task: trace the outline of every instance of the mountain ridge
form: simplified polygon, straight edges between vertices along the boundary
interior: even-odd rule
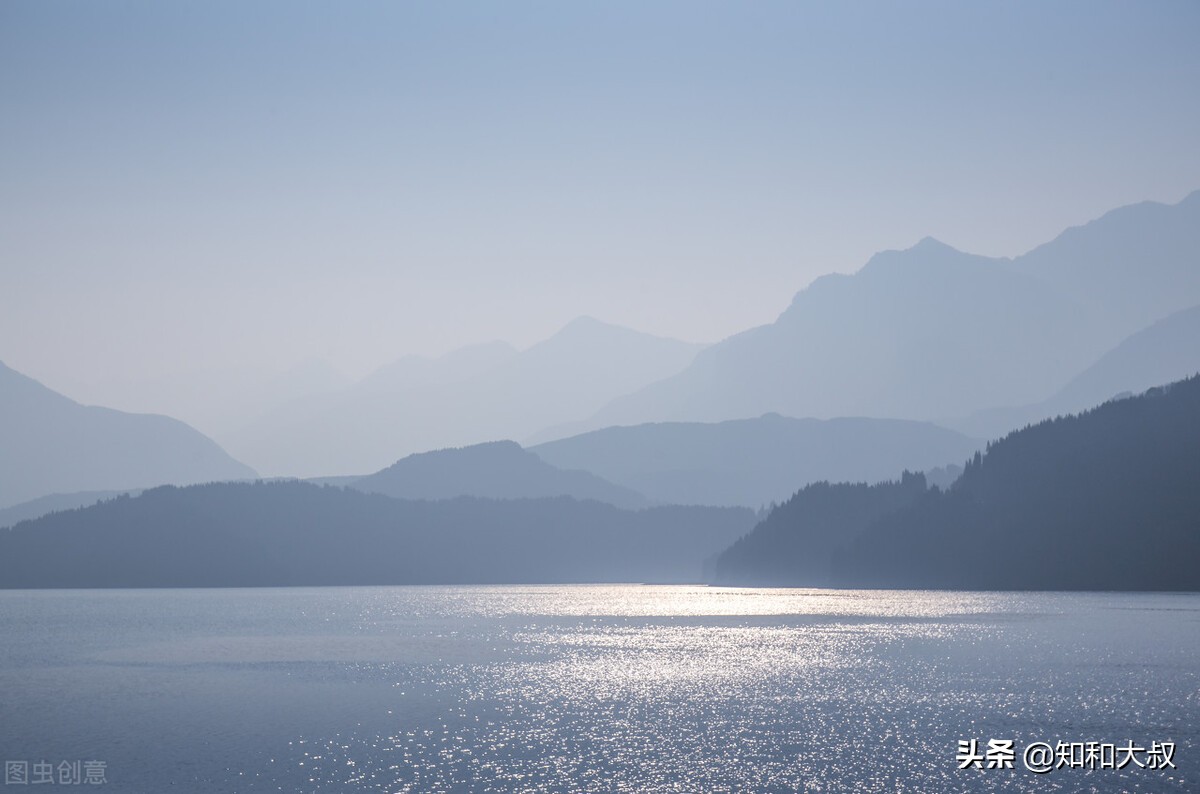
[[[927,236],[909,249],[878,252],[854,274],[820,276],[799,292],[775,321],[731,336],[705,349],[680,373],[614,399],[586,420],[556,430],[553,434],[662,421],[713,421],[772,412],[820,418],[843,415],[936,420],[1002,405],[1031,404],[1065,385],[1067,377],[1173,307],[1184,308],[1200,302],[1200,194],[1197,190],[1175,206],[1151,202],[1115,209],[1080,227],[1073,227],[1021,256],[1009,259],[967,254]],[[1089,277],[1085,267],[1091,251],[1114,277],[1106,281]]]
[[[641,494],[630,488],[614,484],[590,472],[556,467],[512,441],[506,440],[412,454],[373,474],[349,482],[347,486],[355,490],[406,499],[445,499],[463,496],[500,499],[557,497],[564,496],[582,500],[591,499],[626,509],[635,509],[649,506],[650,502]]]
[[[611,582],[700,582],[702,561],[749,529],[755,515],[745,508],[654,507],[633,511],[567,497],[503,500],[464,497],[441,501],[408,500],[292,480],[285,481],[161,487],[24,522],[0,533],[0,588],[192,587]]]
[[[924,476],[904,473],[900,480],[876,485],[823,483],[803,489],[717,558],[714,577],[721,584],[893,588],[1119,590],[1193,590],[1200,586],[1200,492],[1194,485],[1200,481],[1200,375],[1126,398],[1109,401],[1076,415],[1054,418],[1010,433],[968,461],[964,471],[949,489],[927,488]]]
[[[317,401],[285,407],[263,418],[229,443],[233,450],[273,475],[323,476],[339,472],[378,471],[408,454],[510,438],[524,438],[548,424],[566,422],[592,413],[610,398],[675,372],[687,365],[703,346],[659,337],[584,317],[569,323],[549,338],[516,352],[507,352],[496,343],[481,347],[483,365],[450,378],[441,367],[454,360],[455,352],[418,367],[433,376],[404,378],[370,377],[345,390]]]
[[[991,408],[962,418],[943,421],[945,425],[975,436],[999,437],[1012,430],[1056,416],[1078,412],[1102,403],[1120,394],[1142,392],[1158,384],[1180,380],[1200,372],[1200,305],[1172,314],[1128,336],[1072,378],[1059,390],[1043,401],[1023,406]]]
[[[0,507],[7,507],[48,495],[67,492],[127,490],[168,483],[183,484],[210,481],[255,478],[256,472],[228,455],[216,442],[179,420],[157,414],[134,414],[97,406],[84,406],[0,362]]]
[[[844,417],[825,420],[793,418],[771,412],[755,418],[709,423],[669,422],[611,427],[530,447],[533,453],[559,467],[586,470],[662,502],[681,504],[736,504],[756,508],[787,499],[799,487],[816,480],[884,480],[903,468],[918,470],[960,463],[985,443],[927,422]]]

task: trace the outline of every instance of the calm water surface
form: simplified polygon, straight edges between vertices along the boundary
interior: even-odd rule
[[[549,586],[0,592],[0,760],[26,761],[103,760],[107,784],[82,789],[113,792],[494,791],[716,792],[727,791],[1200,791],[1200,594],[1038,594],[738,589],[652,586]],[[1061,769],[1039,776],[1023,769],[1019,752],[1031,742],[1174,742],[1174,769]],[[957,769],[958,741],[1012,739],[1018,752],[1015,769]]]

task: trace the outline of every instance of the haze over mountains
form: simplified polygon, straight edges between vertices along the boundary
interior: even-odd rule
[[[1200,192],[1173,206],[1149,202],[1118,209],[1016,259],[994,259],[962,253],[929,238],[907,250],[878,253],[857,274],[824,276],[796,295],[790,307],[773,323],[734,336],[701,352],[685,371],[614,401],[586,421],[563,429],[562,435],[613,425],[666,421],[713,421],[775,412],[798,417],[868,416],[934,420],[967,415],[990,407],[1025,405],[1045,399],[1126,337],[1169,313],[1200,304]]]
[[[1011,261],[1014,269],[1036,277],[1066,292],[1102,308],[1110,321],[1127,334],[1178,311],[1200,304],[1200,269],[1196,266],[1200,252],[1200,189],[1173,206],[1146,201],[1114,210],[1082,226],[1069,228],[1053,240]]]
[[[355,490],[406,499],[447,499],[464,496],[498,499],[537,498],[565,496],[580,500],[594,500],[629,509],[649,506],[646,497],[629,488],[613,484],[590,472],[552,466],[537,455],[510,441],[498,441],[466,447],[413,454],[372,475],[350,480],[347,485]]]
[[[1137,393],[1200,371],[1200,305],[1175,313],[1128,337],[1075,377],[1048,400],[1025,406],[996,408],[979,412],[965,418],[944,421],[946,425],[978,437],[995,438],[1010,430],[1056,416],[1078,412],[1097,405],[1121,393]]]
[[[257,474],[225,453],[215,442],[180,421],[159,415],[131,414],[100,407],[81,405],[0,363],[0,508],[55,493],[122,490],[166,483],[187,483],[254,478]]]
[[[928,484],[923,475],[904,471],[898,480],[869,484],[865,482],[815,482],[801,489],[774,510],[750,532],[721,553],[713,565],[713,581],[719,584],[765,586],[833,587],[839,584],[833,566],[834,557],[883,517],[911,507],[928,493]]]
[[[31,520],[55,512],[71,510],[109,500],[122,495],[137,495],[141,489],[123,489],[122,490],[59,492],[52,493],[25,501],[0,509],[0,528],[10,527],[22,521]]]
[[[822,480],[868,482],[960,463],[984,440],[1043,418],[1091,407],[1121,392],[1137,392],[1200,370],[1200,192],[1173,206],[1147,203],[1121,208],[1014,259],[993,259],[962,253],[929,238],[905,251],[880,252],[855,275],[827,275],[797,294],[779,319],[705,348],[581,318],[543,342],[521,351],[501,342],[470,346],[438,358],[405,357],[346,388],[319,362],[311,362],[292,379],[307,396],[277,407],[230,436],[230,444],[265,473],[336,477],[338,483],[408,498],[571,496],[630,507],[653,503],[759,506],[784,499],[806,484]],[[13,515],[91,502],[101,492],[255,476],[206,437],[167,417],[85,408],[0,365],[0,508],[42,498]],[[502,439],[546,442],[526,450]],[[247,404],[263,404],[263,395],[247,395]]]
[[[217,436],[235,456],[271,476],[360,475],[383,468],[407,454],[507,439],[530,445],[612,426],[665,422],[718,422],[773,413],[799,418],[871,417],[930,421],[950,425],[973,436],[998,434],[1040,415],[1022,408],[1045,402],[1125,339],[1172,313],[1199,305],[1200,192],[1172,206],[1148,202],[1118,209],[1011,260],[965,254],[928,237],[908,250],[880,252],[855,274],[823,276],[795,295],[789,307],[772,323],[737,334],[709,347],[659,338],[581,317],[547,340],[520,352],[502,341],[473,345],[437,358],[406,356],[347,387],[314,389],[309,378],[300,398],[280,403],[238,426],[224,425]],[[1117,366],[1107,383],[1121,392],[1153,385],[1141,376],[1124,382]],[[1155,383],[1189,374],[1175,362],[1161,362]],[[1077,410],[1112,395],[1094,389],[1065,406]]]
[[[702,346],[648,335],[582,317],[546,340],[520,352],[502,343],[470,347],[437,359],[406,357],[345,390],[285,406],[255,422],[225,443],[234,453],[265,472],[277,475],[312,476],[364,473],[377,470],[410,453],[504,439],[521,439],[548,425],[574,420],[591,414],[613,398],[670,375],[686,366]]]
[[[629,488],[614,484],[590,472],[556,467],[511,441],[500,441],[410,455],[371,475],[313,478],[309,481],[316,485],[329,485],[402,499],[432,501],[468,497],[490,499],[533,499],[566,497],[581,501],[595,501],[626,509],[639,509],[653,505],[650,499]],[[85,507],[125,494],[136,496],[141,489],[110,491],[88,491],[52,494],[0,509],[0,528],[56,512]]]
[[[295,482],[211,484],[181,488],[166,486],[75,510],[53,514],[0,531],[0,587],[101,587],[260,586],[470,583],[594,582],[694,582],[700,578],[702,563],[754,526],[754,512],[743,508],[662,507],[629,512],[598,502],[566,498],[499,500],[464,498],[435,501],[408,501],[336,487]]]
[[[61,510],[0,533],[7,586],[351,583],[489,581],[695,580],[703,562],[715,558],[720,581],[780,584],[985,587],[1193,587],[1196,460],[1200,377],[1010,435],[979,457],[980,438],[913,418],[936,417],[990,438],[1022,423],[1094,406],[1115,394],[1185,377],[1200,369],[1200,193],[1173,207],[1147,203],[1117,210],[1013,261],[971,256],[929,239],[908,250],[878,253],[854,276],[827,276],[800,292],[778,320],[703,349],[582,318],[524,352],[501,343],[472,346],[437,359],[405,357],[351,387],[303,399],[266,415],[240,438],[272,469],[334,476],[340,488],[294,483],[156,489],[71,510],[109,492],[157,485],[252,478],[256,475],[198,432],[173,419],[81,406],[0,364],[0,506],[17,518]],[[1136,526],[1140,551],[1109,555],[1090,549],[1079,572],[1060,562],[1032,561],[1025,550],[1043,542],[1062,560],[1072,548],[1117,548]],[[976,456],[949,490],[930,489],[918,471],[965,461]],[[599,429],[523,449],[508,438],[551,435],[592,423]],[[62,547],[77,554],[52,571],[17,563]],[[990,538],[1006,540],[985,562],[962,566]],[[755,507],[782,502],[750,535]],[[1154,561],[1150,548],[1170,549],[1170,566]],[[646,508],[656,502],[698,506]],[[98,557],[112,570],[94,572]]]
[[[906,474],[897,482],[874,485],[814,485],[799,492],[716,560],[716,581],[733,584],[909,588],[1165,590],[1195,590],[1200,584],[1200,376],[1108,403],[1078,415],[1046,421],[1008,435],[974,458],[950,490],[926,489],[924,477]]]
[[[531,447],[531,451],[547,462],[563,468],[587,470],[665,504],[739,505],[757,508],[788,499],[801,486],[818,480],[878,482],[904,469],[923,470],[964,461],[983,446],[983,442],[928,423],[899,420],[848,418],[827,420],[797,419],[770,414],[758,418],[711,423],[657,423],[626,427],[612,427]]]
[[[898,481],[873,485],[816,483],[803,488],[754,527],[754,513],[746,508],[663,507],[632,511],[566,497],[495,500],[468,498],[411,501],[300,482],[210,484],[180,489],[169,486],[27,521],[0,532],[0,587],[285,586],[289,585],[493,582],[694,581],[712,559],[714,581],[726,584],[975,589],[1073,589],[1186,590],[1200,587],[1200,489],[1200,380],[1199,376],[1009,434],[974,457],[949,491],[928,488],[923,475],[904,472]]]

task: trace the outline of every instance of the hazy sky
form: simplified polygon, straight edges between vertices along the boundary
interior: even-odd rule
[[[276,373],[314,356],[354,377],[407,353],[433,354],[491,338],[527,346],[582,313],[667,336],[706,342],[773,319],[796,291],[824,272],[857,270],[875,250],[907,247],[927,234],[978,254],[1015,255],[1113,207],[1146,199],[1173,203],[1200,186],[1200,2],[804,3],[605,2],[485,3],[8,2],[0,3],[0,360],[82,401],[187,414],[186,401],[217,400],[247,377]]]

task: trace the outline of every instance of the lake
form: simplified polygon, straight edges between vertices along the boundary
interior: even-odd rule
[[[797,791],[1200,791],[1200,594],[998,593],[736,589],[695,586],[587,586],[0,591],[0,754],[12,779],[40,777],[52,792],[90,774],[98,791],[644,792]]]

